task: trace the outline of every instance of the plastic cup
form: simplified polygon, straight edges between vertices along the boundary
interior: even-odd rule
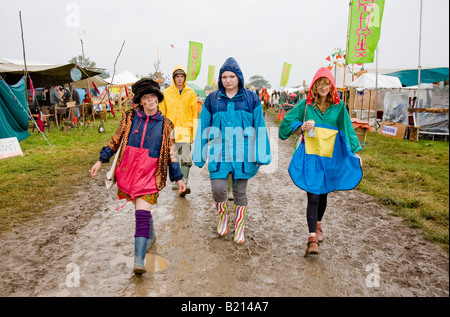
[[[309,120],[306,122],[310,122],[313,126],[312,129],[308,130],[307,132],[307,136],[310,137],[315,137],[315,121],[313,120]]]

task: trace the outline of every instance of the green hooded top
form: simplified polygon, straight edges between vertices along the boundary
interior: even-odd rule
[[[308,98],[300,101],[284,118],[280,125],[279,135],[280,139],[286,139],[299,127],[305,122],[309,120],[314,120],[316,124],[326,124],[337,128],[344,133],[348,143],[350,145],[352,153],[356,153],[362,149],[358,139],[345,104],[339,99],[335,85],[334,79],[328,69],[322,67],[316,74],[310,87],[313,87],[316,80],[322,77],[327,77],[333,86],[332,88],[335,98],[335,102],[322,114],[317,108],[313,106],[313,101],[309,92]],[[305,114],[305,106],[306,108],[306,117]]]

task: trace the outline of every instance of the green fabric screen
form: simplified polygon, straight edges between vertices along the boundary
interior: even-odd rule
[[[25,93],[25,82],[23,78],[17,83],[10,86],[6,84],[3,80],[0,80],[0,139],[3,138],[17,137],[19,142],[27,138],[30,134],[28,133],[29,119],[27,110],[28,106]]]
[[[192,83],[187,83],[188,86],[194,90],[195,94],[199,96],[200,98],[204,98],[204,99],[206,98],[206,94],[205,91],[196,85]]]

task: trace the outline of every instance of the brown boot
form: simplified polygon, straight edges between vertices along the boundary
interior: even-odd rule
[[[320,224],[318,221],[316,231],[316,236],[318,240],[319,243],[323,242],[324,238],[323,233],[321,226],[321,222]]]
[[[306,257],[310,254],[319,254],[319,242],[316,236],[310,236],[308,239],[307,246],[304,257]]]

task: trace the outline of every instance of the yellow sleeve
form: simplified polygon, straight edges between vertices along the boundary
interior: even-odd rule
[[[197,114],[198,110],[198,106],[197,99],[195,94],[194,92],[192,99],[193,99],[191,102],[191,108],[193,121],[192,132],[192,140],[190,140],[194,142],[197,129],[198,122],[198,118]]]
[[[165,101],[166,97],[167,96],[163,93],[164,98],[162,102],[159,105],[159,109],[161,112],[163,116],[167,116],[166,115],[167,110]]]

